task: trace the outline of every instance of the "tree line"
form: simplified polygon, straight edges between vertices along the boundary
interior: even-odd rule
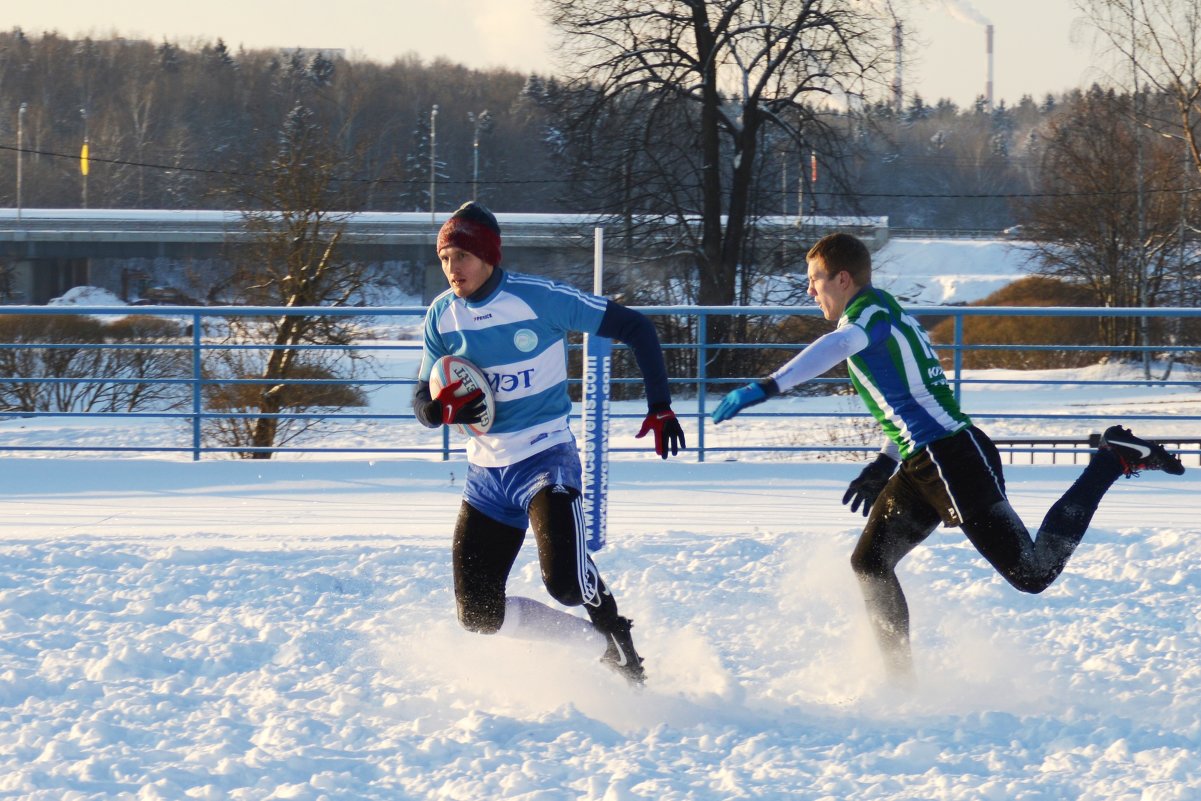
[[[347,201],[357,209],[404,211],[429,210],[431,117],[436,124],[437,209],[452,209],[471,192],[476,151],[479,155],[480,196],[500,208],[541,210],[552,201],[554,182],[545,180],[548,150],[541,145],[542,112],[525,98],[526,76],[505,70],[476,71],[440,60],[426,65],[414,56],[386,65],[321,52],[232,50],[221,40],[193,47],[128,39],[72,39],[51,32],[35,37],[16,29],[0,35],[0,141],[8,152],[0,161],[0,205],[16,206],[17,133],[24,151],[21,203],[28,207],[71,208],[83,205],[83,179],[79,157],[85,138],[89,146],[88,205],[100,208],[225,208],[239,199],[229,191],[264,173],[290,115],[301,105],[314,116],[339,158]]]
[[[299,104],[315,117],[338,152],[347,210],[429,211],[432,171],[435,209],[447,212],[474,195],[498,211],[644,214],[674,207],[672,186],[636,182],[640,161],[664,161],[669,151],[653,139],[635,140],[631,119],[640,110],[610,105],[606,118],[585,129],[578,116],[598,97],[555,77],[405,58],[387,65],[319,52],[230,49],[222,40],[196,46],[123,39],[73,39],[54,33],[30,36],[16,28],[0,36],[0,206],[17,206],[18,133],[23,173],[20,203],[26,207],[73,208],[85,203],[79,150],[88,141],[87,204],[99,208],[224,208],[242,201],[247,177],[263,177],[288,120]],[[1002,230],[1019,220],[1014,201],[1038,187],[1046,129],[1084,101],[1080,92],[988,108],[982,98],[966,110],[945,99],[932,104],[912,95],[901,110],[885,103],[839,109],[810,107],[812,134],[798,115],[799,138],[762,131],[750,210],[758,215],[862,214],[887,216],[895,228]],[[700,181],[677,156],[672,177],[678,185]],[[685,108],[647,113],[661,126]],[[628,107],[658,101],[645,97],[629,100]]]

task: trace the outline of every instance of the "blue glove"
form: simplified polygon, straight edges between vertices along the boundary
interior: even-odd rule
[[[711,416],[714,423],[719,423],[732,418],[745,408],[761,403],[767,399],[767,394],[763,386],[759,383],[752,383],[728,393]]]

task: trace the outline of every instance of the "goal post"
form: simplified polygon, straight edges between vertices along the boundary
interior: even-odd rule
[[[583,513],[587,547],[589,551],[598,551],[604,546],[606,539],[610,401],[612,340],[588,333],[584,340],[582,414],[584,443],[583,454]],[[603,228],[597,227],[594,231],[594,271],[593,294],[603,295]]]

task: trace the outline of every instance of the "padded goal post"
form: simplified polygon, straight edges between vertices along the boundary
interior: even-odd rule
[[[600,550],[606,542],[611,365],[612,357],[612,343],[610,339],[589,334],[585,336],[583,366],[583,496],[582,500],[587,549],[593,552]],[[594,228],[594,294],[602,295],[603,273],[603,228]]]

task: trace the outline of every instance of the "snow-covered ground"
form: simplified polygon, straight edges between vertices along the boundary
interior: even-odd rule
[[[609,544],[597,560],[635,629],[650,679],[638,693],[579,648],[471,635],[457,628],[450,584],[449,536],[459,504],[464,462],[348,454],[258,462],[166,456],[54,458],[0,457],[0,798],[63,799],[433,799],[545,801],[808,799],[815,801],[1180,801],[1201,798],[1201,576],[1198,569],[1200,467],[1194,454],[1183,478],[1151,473],[1118,483],[1102,504],[1084,544],[1060,581],[1041,596],[1022,595],[1003,583],[955,530],[941,530],[901,565],[912,610],[919,683],[906,692],[885,683],[847,560],[863,520],[838,502],[859,466],[844,459],[813,462],[764,455],[732,461],[620,455],[611,464]],[[994,436],[1083,433],[1146,407],[1195,415],[1197,393],[1178,388],[971,384],[964,393],[969,412],[1067,411],[1064,432],[1013,419],[980,421]],[[166,442],[177,432],[129,421],[99,426],[56,418],[0,420],[3,442]],[[1006,468],[1011,500],[1032,528],[1079,471],[1074,465],[1016,465]],[[836,422],[747,416],[706,432],[710,445],[821,440]],[[341,430],[333,444],[409,443],[430,436],[411,423],[376,423]],[[509,591],[545,599],[531,542],[517,560]],[[766,406],[853,411],[852,400],[785,398]],[[1068,381],[1121,374],[1120,364],[1040,377]],[[1134,429],[1155,436],[1197,436],[1192,423]],[[399,387],[372,396],[373,409],[406,402]],[[634,422],[618,420],[614,442],[632,447]]]
[[[615,461],[611,481],[610,543],[598,560],[635,627],[651,678],[640,694],[577,649],[469,635],[455,625],[447,554],[464,465],[454,462],[279,462],[5,459],[0,549],[0,796],[32,799],[642,799],[1087,799],[1161,801],[1201,796],[1201,659],[1196,466],[1181,479],[1151,473],[1115,486],[1066,576],[1042,596],[1024,596],[1004,585],[954,530],[940,532],[902,566],[913,612],[920,685],[907,694],[884,683],[847,562],[861,520],[838,503],[854,465]],[[1014,466],[1007,474],[1015,507],[1034,523],[1077,472],[1072,466]],[[530,545],[510,581],[510,591],[545,599]]]
[[[4,458],[0,509],[0,797],[31,799],[595,799],[882,799],[914,801],[997,799],[1180,801],[1201,797],[1201,650],[1198,497],[1201,473],[1194,455],[1183,478],[1154,473],[1118,483],[1105,501],[1082,548],[1062,579],[1042,596],[1022,596],[1002,582],[955,530],[943,530],[903,563],[921,681],[910,693],[886,685],[847,562],[861,521],[838,502],[858,466],[851,463],[614,459],[610,482],[610,543],[598,560],[635,629],[651,678],[639,694],[578,648],[468,635],[454,623],[448,538],[459,502],[464,463],[358,457],[264,462],[168,459]],[[1032,526],[1079,470],[1064,464],[1008,467],[1011,499]],[[1137,397],[1100,398],[1087,389],[1014,393],[1007,402],[1026,410],[1080,403],[1119,419]],[[545,599],[531,545],[527,545],[510,581],[510,591]],[[749,418],[721,426],[710,437],[784,436],[778,420]],[[1141,388],[1166,404],[1190,404],[1196,394]],[[30,421],[8,420],[0,433],[9,438]]]

